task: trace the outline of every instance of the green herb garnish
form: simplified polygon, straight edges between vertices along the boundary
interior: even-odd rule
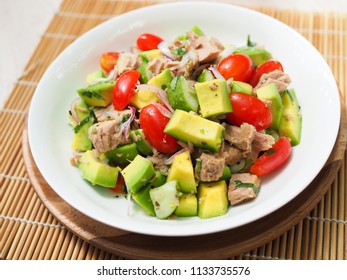
[[[174,55],[176,55],[181,57],[188,52],[184,49],[185,48],[179,47],[170,52]]]
[[[252,183],[243,183],[243,182],[239,180],[235,180],[235,185],[236,183],[235,187],[238,188],[252,188],[255,194],[258,194],[259,193],[259,189]]]
[[[87,117],[83,119],[80,123],[81,124],[76,125],[74,128],[74,133],[78,133],[79,131],[82,127],[84,125],[89,122],[90,118],[90,116],[87,116]]]

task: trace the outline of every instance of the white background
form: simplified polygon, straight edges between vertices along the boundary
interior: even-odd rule
[[[0,109],[11,91],[15,82],[20,76],[24,68],[36,47],[39,42],[41,36],[44,32],[55,13],[58,9],[62,0],[0,0],[0,38],[1,42],[0,49]],[[332,11],[347,12],[347,0],[247,0],[224,0],[231,3],[252,6],[270,6],[286,8],[290,8],[307,11]],[[137,0],[127,0],[131,2]]]

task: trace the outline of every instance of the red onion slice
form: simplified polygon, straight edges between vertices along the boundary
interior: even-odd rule
[[[158,97],[167,108],[170,112],[174,112],[174,110],[171,106],[168,100],[167,94],[164,90],[157,86],[148,84],[140,84],[135,87],[139,90],[150,91],[156,93]]]
[[[70,105],[70,109],[71,115],[74,120],[77,124],[78,125],[80,124],[80,120],[78,119],[77,114],[75,110],[75,106],[78,101],[81,101],[79,100],[81,99],[77,98],[73,100]]]
[[[215,66],[210,66],[209,69],[213,74],[217,80],[218,79],[225,80],[224,76],[219,72]]]
[[[123,133],[124,138],[126,138],[130,129],[131,122],[133,121],[135,117],[136,109],[134,107],[130,106],[129,107],[131,111],[131,114],[129,118],[123,123],[121,125],[121,130]]]
[[[163,160],[163,164],[167,165],[171,165],[175,157],[176,156],[182,153],[187,151],[188,150],[184,148],[178,151],[168,158]]]
[[[171,112],[167,109],[161,104],[160,103],[152,102],[154,103],[150,103],[154,106],[161,112],[161,114],[168,118],[171,118],[172,112]]]
[[[170,49],[169,48],[169,44],[167,42],[163,41],[162,42],[158,44],[158,48],[164,55],[172,60],[176,60],[176,56],[172,54]]]

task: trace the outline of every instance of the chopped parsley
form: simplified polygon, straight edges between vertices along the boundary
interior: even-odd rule
[[[176,55],[181,57],[187,53],[187,52],[184,48],[180,47],[177,48],[170,52],[174,55]]]
[[[90,116],[87,116],[87,117],[83,119],[80,123],[81,124],[76,125],[74,128],[74,133],[78,133],[79,131],[82,127],[84,125],[89,122],[90,118]]]
[[[100,100],[104,100],[104,97],[97,93],[96,91],[86,89],[82,91],[81,94],[81,95],[85,96],[89,98],[91,98],[95,97],[95,98]]]
[[[236,183],[235,187],[238,188],[252,188],[252,189],[256,195],[257,194],[259,193],[259,189],[252,183],[243,183],[243,182],[239,180],[235,180],[235,185]]]
[[[249,34],[247,37],[247,46],[250,47],[255,47],[256,45],[256,43],[251,41],[250,36]]]

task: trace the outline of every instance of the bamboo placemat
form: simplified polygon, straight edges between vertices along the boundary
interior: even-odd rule
[[[121,1],[103,0],[64,0],[42,38],[26,67],[21,78],[17,80],[14,88],[0,113],[0,259],[120,259],[120,257],[103,251],[82,240],[62,226],[45,207],[36,194],[28,178],[23,160],[21,142],[23,125],[32,96],[39,81],[45,70],[58,54],[79,36],[98,24],[116,15],[141,7],[158,3],[163,1],[135,1],[125,0]],[[236,259],[347,259],[347,204],[346,153],[341,167],[328,192],[308,216],[290,230],[276,239],[256,249],[231,258]],[[347,100],[346,94],[347,86],[345,79],[347,72],[347,14],[335,13],[311,13],[269,8],[249,7],[278,19],[291,26],[306,37],[322,54],[330,66],[337,81],[345,104]]]

